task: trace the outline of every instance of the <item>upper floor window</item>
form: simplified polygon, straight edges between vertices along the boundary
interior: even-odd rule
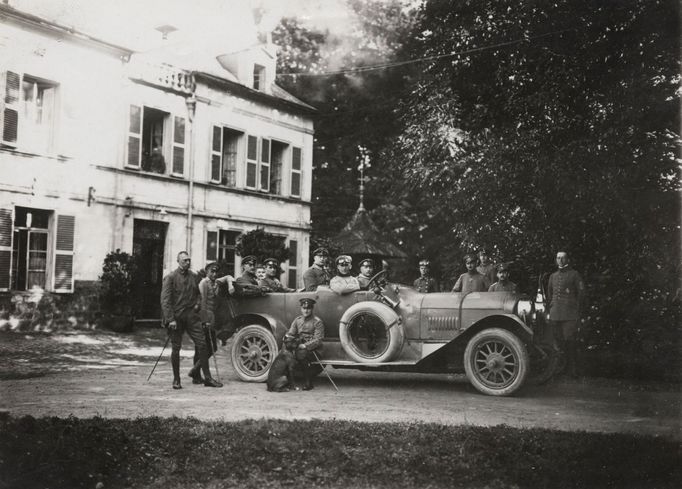
[[[207,231],[206,261],[219,261],[226,265],[228,274],[235,276],[235,267],[236,245],[237,240],[241,233],[239,231],[219,230],[214,231]]]
[[[183,176],[184,172],[185,148],[185,135],[186,129],[185,118],[177,116],[165,111],[144,106],[130,105],[126,163],[127,167],[160,174],[170,174],[176,176]]]
[[[56,108],[57,84],[46,80],[29,75],[7,71],[0,78],[0,91],[3,95],[0,104],[2,116],[2,144],[9,146],[39,152],[48,152],[52,149],[56,117]]]
[[[302,162],[301,148],[295,147],[292,150],[291,180],[291,187],[290,192],[292,197],[300,197],[301,195]]]
[[[266,71],[265,67],[254,63],[253,76],[253,89],[262,91],[265,90],[266,78]]]
[[[244,138],[244,133],[219,126],[213,126],[210,177],[211,182],[231,187],[236,187],[237,182],[236,178],[240,141]]]

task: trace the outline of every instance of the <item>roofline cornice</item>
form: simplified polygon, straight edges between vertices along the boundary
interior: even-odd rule
[[[0,20],[14,23],[52,34],[60,35],[69,40],[80,44],[84,44],[104,51],[117,56],[129,58],[134,52],[133,50],[96,38],[72,28],[62,25],[29,13],[18,10],[11,6],[4,4],[0,4]]]

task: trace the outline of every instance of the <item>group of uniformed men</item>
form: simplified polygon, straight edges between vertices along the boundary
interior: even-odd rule
[[[243,297],[260,296],[269,292],[295,292],[277,279],[280,274],[279,260],[268,257],[260,268],[254,255],[245,256],[242,260],[243,273],[236,279],[229,275],[216,279],[218,267],[215,262],[206,266],[206,276],[198,283],[197,274],[189,269],[191,260],[185,251],[178,253],[178,268],[164,278],[161,297],[162,312],[172,345],[171,362],[173,373],[173,389],[180,389],[179,356],[183,331],[187,332],[195,344],[194,365],[189,373],[193,383],[211,387],[222,387],[222,383],[211,376],[208,360],[217,349],[217,340],[214,329],[216,300],[219,285],[226,286],[229,296]],[[551,340],[556,348],[566,353],[568,373],[575,376],[576,338],[584,295],[584,285],[579,274],[570,268],[567,254],[561,250],[556,257],[558,271],[550,276],[546,308],[549,314]],[[374,261],[366,258],[360,262],[360,275],[351,275],[352,257],[340,254],[335,260],[336,275],[332,277],[325,265],[329,259],[329,253],[324,247],[313,251],[313,264],[303,275],[304,291],[315,291],[319,285],[327,285],[339,295],[367,289],[374,274]],[[509,264],[500,262],[496,267],[490,262],[487,251],[481,250],[478,256],[466,255],[464,261],[467,271],[459,276],[452,291],[464,293],[488,291],[493,292],[517,292],[517,285],[509,280]],[[301,313],[293,322],[288,333],[301,338],[299,359],[309,363],[314,355],[321,350],[325,324],[312,313],[316,301],[310,298],[300,299]],[[424,259],[419,262],[420,277],[413,284],[419,293],[439,292],[438,282],[430,276],[430,262]],[[498,280],[493,283],[496,274]]]

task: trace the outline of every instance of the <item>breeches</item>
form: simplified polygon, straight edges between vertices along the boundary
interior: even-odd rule
[[[573,340],[578,332],[579,320],[550,320],[548,322],[552,333],[556,339],[562,341]]]
[[[177,352],[181,349],[183,333],[186,331],[194,343],[196,349],[201,352],[207,352],[207,345],[205,335],[201,323],[200,317],[194,310],[190,309],[185,311],[176,317],[177,328],[171,331],[171,343],[173,352]]]

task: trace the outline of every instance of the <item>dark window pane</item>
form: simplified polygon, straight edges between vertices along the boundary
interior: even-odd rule
[[[293,149],[292,156],[292,169],[295,170],[300,170],[301,168],[301,148],[294,147]]]
[[[175,123],[174,128],[174,139],[175,143],[180,144],[184,144],[185,140],[185,119],[181,117],[175,117],[174,119]]]
[[[300,191],[301,178],[301,174],[299,173],[292,173],[291,192],[292,196],[300,196],[301,190]]]
[[[139,106],[131,105],[130,108],[130,125],[129,130],[131,133],[140,134],[141,118],[141,109]]]
[[[222,130],[221,128],[217,126],[213,126],[212,146],[212,150],[216,152],[220,152],[221,150],[221,138]]]
[[[16,143],[17,139],[18,131],[18,113],[16,110],[5,108],[4,113],[4,118],[2,139],[6,142],[11,143]]]
[[[138,167],[140,159],[140,138],[133,136],[129,136],[128,141],[128,159],[127,164],[130,166]]]
[[[256,173],[257,165],[253,163],[247,163],[247,173],[246,186],[252,188],[256,186]]]
[[[257,137],[253,136],[248,136],[248,140],[247,157],[250,160],[256,160],[257,158]]]
[[[172,170],[174,174],[182,175],[184,171],[184,148],[176,147],[173,150],[173,165]]]
[[[220,155],[213,155],[211,161],[211,181],[220,181],[221,168]]]

